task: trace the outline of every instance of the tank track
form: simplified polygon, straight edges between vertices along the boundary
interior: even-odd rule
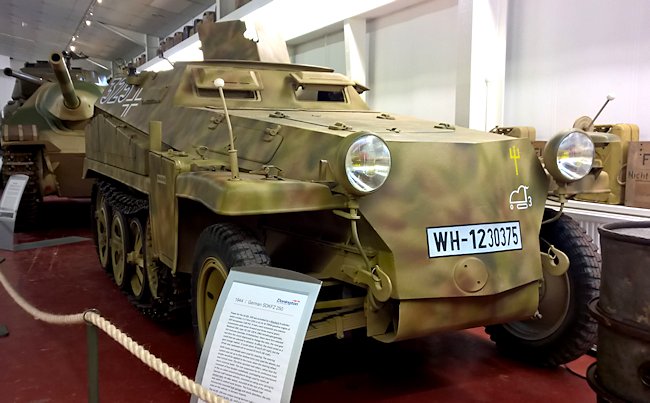
[[[39,147],[20,146],[19,151],[14,147],[2,147],[3,156],[2,173],[2,182],[5,186],[11,176],[17,174],[24,174],[29,178],[21,199],[18,211],[16,223],[16,230],[21,231],[32,229],[37,225],[42,201],[38,171],[38,161],[40,149]]]
[[[139,301],[127,291],[123,291],[128,297],[130,302],[144,315],[156,321],[167,322],[189,319],[190,301],[190,282],[186,275],[180,272],[177,276],[172,275],[171,269],[168,268],[160,261],[159,265],[164,269],[159,270],[159,283],[158,288],[159,298],[154,299],[149,296],[146,301]],[[103,180],[98,182],[98,188],[104,195],[111,209],[120,211],[128,221],[132,217],[140,217],[144,226],[148,217],[148,200],[146,195],[136,193],[119,184]]]

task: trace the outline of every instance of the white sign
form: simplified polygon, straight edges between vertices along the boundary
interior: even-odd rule
[[[0,249],[5,250],[14,250],[14,232],[16,216],[23,193],[29,179],[27,175],[21,174],[17,174],[11,176],[5,186],[0,201]]]
[[[295,373],[307,328],[320,286],[320,281],[299,273],[273,268],[265,267],[256,269],[240,268],[231,270],[214,313],[201,357],[197,378],[203,386],[232,402],[289,402]]]
[[[18,209],[23,192],[29,179],[27,175],[18,174],[16,175],[12,175],[9,179],[2,194],[2,197],[0,201],[0,211],[13,213],[12,217]]]
[[[456,226],[427,228],[427,239],[430,258],[437,257],[479,254],[522,249],[522,242],[519,221],[492,223]]]

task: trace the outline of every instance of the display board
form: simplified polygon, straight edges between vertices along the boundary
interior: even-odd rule
[[[0,249],[7,250],[14,250],[14,231],[17,211],[25,188],[29,178],[26,174],[17,174],[10,177],[6,184],[0,200]]]
[[[241,268],[234,268],[230,271],[214,312],[206,338],[195,379],[205,387],[231,402],[289,402],[297,367],[305,336],[322,281],[300,273],[271,267],[256,266]]]

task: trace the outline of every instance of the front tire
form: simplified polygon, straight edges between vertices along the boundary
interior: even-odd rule
[[[485,329],[501,352],[514,358],[541,366],[554,367],[574,360],[584,354],[594,345],[596,340],[597,324],[591,317],[587,304],[599,294],[601,259],[592,241],[575,220],[563,214],[558,220],[542,225],[540,233],[540,248],[546,251],[550,243],[569,256],[570,268],[563,276],[553,276],[544,271],[544,281],[540,289],[539,311],[541,318],[490,326]],[[555,216],[557,211],[546,209],[544,216],[545,220]]]
[[[231,267],[254,265],[269,265],[270,260],[262,243],[250,233],[237,225],[223,223],[225,224],[216,224],[206,228],[199,237],[195,251],[192,280],[192,317],[195,337],[198,351],[202,348],[213,313]]]

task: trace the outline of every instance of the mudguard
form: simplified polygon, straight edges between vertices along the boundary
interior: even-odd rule
[[[332,193],[327,185],[319,183],[275,178],[268,178],[263,175],[241,174],[241,180],[232,180],[229,172],[187,172],[179,175],[176,180],[176,197],[191,199],[201,203],[214,212],[221,215],[235,216],[325,210],[341,208],[345,207],[347,200],[345,196]]]

